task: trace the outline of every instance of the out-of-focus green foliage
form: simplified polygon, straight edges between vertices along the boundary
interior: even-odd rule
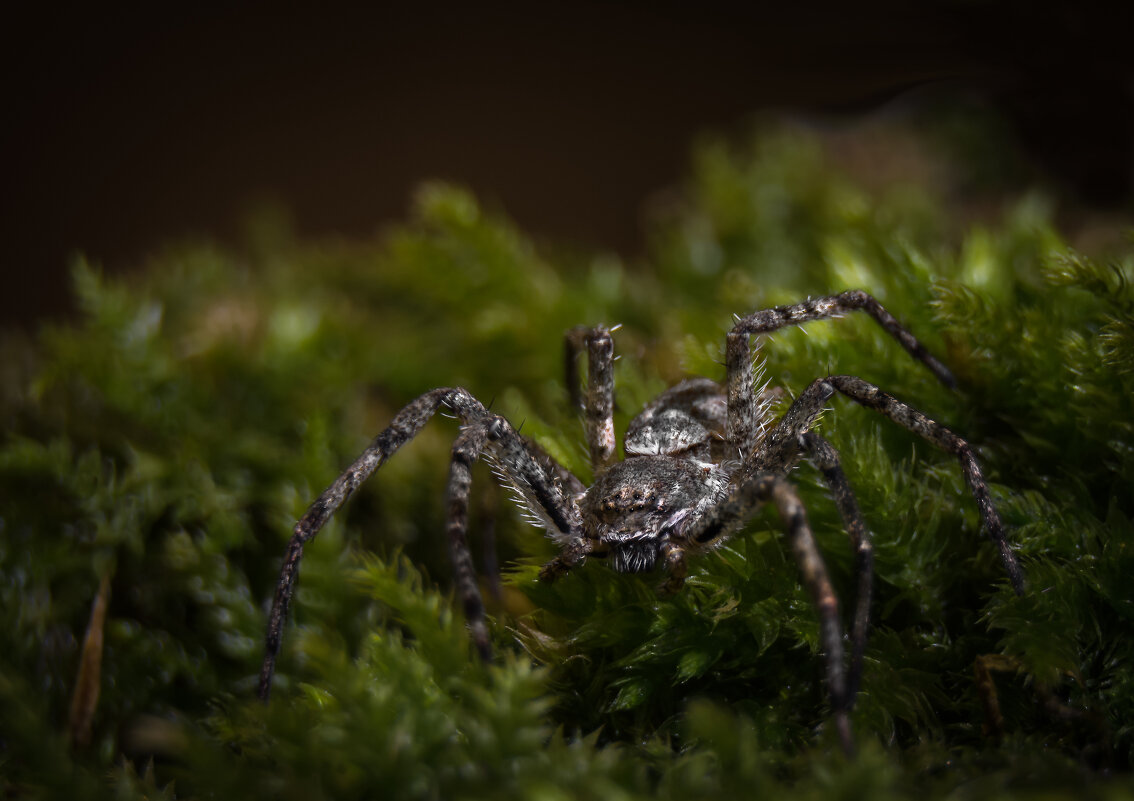
[[[1048,201],[1025,194],[978,218],[962,196],[964,165],[940,165],[932,148],[896,130],[864,136],[876,153],[913,148],[927,174],[961,176],[953,183],[866,180],[845,140],[776,126],[739,147],[714,141],[698,149],[688,190],[652,222],[650,258],[634,266],[542,248],[464,191],[434,184],[419,191],[410,221],[370,243],[304,243],[264,216],[239,252],[198,245],[170,249],[130,280],[112,280],[81,260],[73,272],[83,317],[4,344],[0,455],[0,778],[6,797],[738,798],[753,797],[1128,798],[1134,745],[1134,299],[1131,252],[1080,255],[1055,230]],[[562,388],[562,332],[575,324],[620,323],[617,430],[655,393],[687,373],[722,378],[721,347],[732,314],[854,287],[871,291],[956,371],[960,390],[948,392],[867,319],[849,318],[782,332],[763,345],[770,377],[793,393],[827,372],[860,374],[937,418],[976,444],[1029,579],[1025,596],[1013,596],[954,461],[873,413],[836,399],[821,428],[839,450],[877,544],[875,615],[854,722],[861,754],[846,761],[829,732],[816,620],[772,512],[759,517],[723,548],[695,560],[685,592],[663,601],[653,592],[660,576],[624,576],[590,563],[551,586],[534,578],[554,546],[522,523],[484,471],[477,474],[473,534],[493,527],[504,587],[488,596],[498,661],[477,662],[448,594],[443,492],[454,423],[439,418],[374,477],[307,549],[271,706],[253,700],[266,614],[292,521],[408,400],[437,385],[465,385],[588,481],[581,426]],[[101,577],[111,583],[89,745],[72,720],[72,695]],[[815,472],[804,466],[795,475],[843,599],[853,584],[849,542]],[[981,732],[987,720],[973,665],[992,656],[1003,733]]]

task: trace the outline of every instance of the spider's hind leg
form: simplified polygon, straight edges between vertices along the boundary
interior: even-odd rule
[[[789,535],[792,548],[808,591],[816,608],[820,626],[820,642],[824,651],[833,722],[844,753],[851,757],[855,751],[849,715],[854,699],[844,664],[843,647],[843,629],[839,619],[838,602],[825,565],[808,522],[803,504],[795,490],[786,480],[778,479],[772,486],[772,499]]]
[[[673,535],[676,546],[665,552],[667,567],[678,572],[678,578],[684,577],[684,551],[711,548],[753,517],[766,502],[773,502],[776,507],[818,618],[821,649],[826,671],[833,721],[841,747],[848,756],[855,751],[849,715],[853,701],[844,660],[843,638],[844,632],[839,616],[838,601],[825,564],[814,537],[802,502],[792,485],[780,476],[763,473],[747,479],[734,487],[726,498],[711,507],[687,528]]]

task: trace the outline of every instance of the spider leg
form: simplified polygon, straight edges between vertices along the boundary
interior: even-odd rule
[[[759,448],[764,436],[770,408],[774,400],[775,394],[755,388],[762,371],[762,365],[758,376],[750,345],[750,333],[732,331],[726,335],[727,414],[726,439],[737,449],[742,460],[746,459]]]
[[[676,594],[684,585],[688,572],[686,554],[689,547],[674,538],[664,543],[661,547],[660,552],[667,578],[658,589],[659,596],[670,596]]]
[[[737,320],[732,332],[738,334],[757,334],[768,333],[790,325],[796,325],[813,320],[841,316],[850,311],[862,310],[870,315],[916,359],[925,364],[943,384],[951,388],[955,387],[955,380],[950,371],[938,360],[872,296],[861,290],[849,290],[836,295],[806,300],[800,303],[776,307],[758,311]]]
[[[568,332],[565,340],[566,378],[572,406],[576,408],[583,407],[585,432],[593,469],[596,475],[613,462],[615,450],[615,439],[613,421],[613,399],[614,389],[613,366],[613,342],[610,329],[602,326],[589,329],[576,327]],[[586,402],[580,400],[577,358],[584,345],[588,353],[588,368]]]
[[[581,563],[592,550],[593,542],[584,536],[582,520],[578,510],[577,501],[586,491],[585,484],[537,444],[520,436],[500,417],[506,427],[505,433],[493,444],[492,458],[496,465],[498,474],[512,486],[520,496],[533,522],[545,528],[561,546],[560,554],[542,567],[539,574],[540,580],[553,581]],[[552,485],[537,493],[536,486]]]
[[[811,530],[802,501],[790,483],[778,476],[763,474],[747,480],[733,488],[728,497],[710,509],[683,531],[672,533],[670,541],[663,548],[664,559],[674,581],[667,581],[662,590],[674,592],[685,578],[685,551],[711,547],[740,525],[755,515],[764,503],[774,502],[788,536],[805,585],[817,612],[833,720],[841,746],[847,755],[855,753],[849,715],[853,700],[844,663],[843,631],[838,612],[838,602],[825,565]]]
[[[569,542],[581,538],[582,525],[576,503],[566,495],[552,472],[529,451],[522,438],[504,419],[490,414],[485,407],[465,390],[457,388],[437,388],[417,398],[399,412],[388,427],[376,437],[368,448],[317,498],[297,522],[287,548],[269,616],[264,659],[259,680],[258,695],[266,702],[305,544],[314,538],[359,485],[416,435],[442,406],[452,410],[466,427],[454,442],[454,462],[459,465],[450,469],[450,532],[457,578],[468,613],[469,603],[463,589],[470,585],[475,589],[475,580],[464,578],[457,548],[463,543],[467,516],[467,488],[463,488],[463,458],[473,450],[479,455],[485,444],[477,439],[484,436],[505,477],[521,492],[530,509],[556,538]],[[488,641],[476,631],[483,623],[483,605],[478,613],[474,608],[469,620],[478,649],[484,655],[482,644]],[[471,571],[466,544],[464,550]]]
[[[474,642],[485,661],[491,658],[483,606],[466,540],[468,497],[472,465],[487,443],[491,460],[500,478],[511,485],[528,514],[530,522],[545,528],[562,546],[561,554],[541,569],[540,579],[554,580],[582,561],[591,550],[591,542],[584,537],[582,519],[574,498],[585,490],[583,483],[539,446],[521,436],[502,416],[486,416],[483,426],[474,424],[466,427],[453,445],[449,497],[449,531],[455,574]],[[570,497],[564,493],[564,485],[573,493]]]
[[[558,579],[583,562],[588,554],[593,551],[593,544],[591,540],[579,536],[568,541],[563,545],[560,554],[550,561],[543,565],[538,575],[539,580],[550,582]]]
[[[558,556],[543,566],[539,574],[540,580],[553,581],[565,574],[582,562],[592,549],[592,543],[576,531],[575,535],[556,538],[562,542],[562,550]],[[583,482],[555,459],[534,441],[524,438],[523,444],[534,460],[568,492],[574,506],[587,490]]]
[[[458,390],[439,388],[419,397],[402,409],[387,428],[377,436],[370,446],[311,505],[295,525],[284,559],[269,618],[264,660],[259,681],[258,695],[264,702],[268,699],[275,665],[305,543],[314,538],[333,514],[359,486],[395,452],[420,431],[445,400],[457,397]]]
[[[586,485],[568,469],[562,465],[534,440],[526,437],[522,437],[524,445],[532,458],[536,460],[548,474],[558,481],[561,487],[573,497],[582,496],[586,490]]]
[[[854,747],[849,715],[854,696],[850,692],[844,666],[843,648],[843,631],[839,618],[837,599],[824,563],[807,520],[804,507],[795,490],[786,480],[779,480],[773,486],[773,499],[788,531],[793,550],[807,588],[817,611],[820,627],[820,641],[823,649],[832,708],[832,717],[843,751],[849,756],[854,755]]]
[[[971,445],[944,426],[866,381],[853,376],[841,375],[816,380],[803,391],[766,439],[761,457],[751,468],[784,474],[795,462],[802,437],[822,412],[828,399],[837,391],[859,404],[875,411],[957,457],[964,476],[978,507],[984,527],[998,549],[1001,560],[1016,594],[1022,595],[1024,588],[1023,571],[1007,539],[1002,521],[993,503],[988,486]]]
[[[803,443],[811,459],[826,481],[852,543],[855,555],[855,572],[857,579],[855,608],[851,632],[851,655],[847,679],[847,693],[852,705],[857,695],[868,631],[873,579],[873,548],[870,534],[860,513],[856,499],[840,463],[838,453],[829,442],[814,432],[807,432],[803,437]]]
[[[447,533],[450,547],[456,591],[460,598],[472,641],[482,659],[487,662],[491,660],[491,646],[485,618],[485,610],[467,540],[469,501],[472,479],[472,468],[484,449],[489,437],[499,438],[499,421],[503,418],[490,417],[479,419],[463,428],[453,444],[448,483]]]

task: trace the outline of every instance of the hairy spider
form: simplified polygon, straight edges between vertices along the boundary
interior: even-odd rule
[[[587,556],[604,557],[617,572],[644,572],[661,562],[669,574],[659,591],[675,593],[685,581],[687,556],[718,546],[769,501],[776,507],[817,612],[833,721],[844,751],[854,751],[848,715],[856,695],[868,626],[873,567],[871,540],[834,448],[811,428],[835,392],[881,414],[956,456],[1015,592],[1022,593],[1024,579],[970,444],[940,424],[860,378],[842,374],[814,380],[776,422],[769,419],[773,394],[757,386],[750,337],[816,319],[837,317],[854,310],[865,311],[945,385],[954,387],[953,375],[870,295],[856,290],[739,316],[726,338],[726,386],[703,377],[687,380],[661,394],[630,422],[624,441],[625,460],[616,462],[613,420],[613,344],[610,328],[574,328],[566,337],[567,380],[573,401],[582,408],[595,481],[589,488],[532,441],[521,436],[506,419],[491,412],[462,388],[435,388],[408,404],[350,467],[324,491],[295,525],[271,608],[259,696],[266,701],[304,545],[314,537],[352,492],[444,407],[463,424],[453,445],[448,485],[448,530],[456,586],[474,645],[484,660],[492,658],[485,614],[466,539],[472,465],[484,455],[520,499],[528,515],[562,546],[560,554],[540,570],[540,580],[554,580],[581,564]],[[830,489],[855,551],[856,596],[850,635],[851,657],[845,666],[837,598],[796,491],[785,477],[804,456],[819,469]],[[581,398],[576,356],[585,348],[588,355],[587,394]]]

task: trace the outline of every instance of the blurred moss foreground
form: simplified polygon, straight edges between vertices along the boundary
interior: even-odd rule
[[[771,127],[743,145],[703,145],[684,194],[659,205],[644,265],[540,246],[459,188],[426,186],[406,223],[371,243],[304,243],[264,216],[239,252],[204,246],[171,248],[129,281],[111,281],[82,261],[73,272],[83,318],[4,345],[0,466],[0,773],[4,798],[783,798],[1129,798],[1134,741],[1134,300],[1131,251],[1079,255],[1052,225],[1053,206],[1040,195],[1007,196],[995,153],[950,162],[930,140],[895,129],[818,137],[798,128]],[[836,400],[821,429],[838,446],[877,544],[875,620],[854,721],[860,757],[844,760],[829,730],[816,623],[773,513],[757,518],[724,548],[694,561],[688,588],[672,600],[654,596],[658,576],[620,576],[593,562],[550,587],[534,577],[554,547],[522,522],[486,471],[476,477],[473,530],[484,572],[498,659],[490,667],[477,663],[449,594],[442,496],[454,423],[440,418],[374,478],[308,549],[271,706],[253,700],[266,614],[291,523],[406,401],[437,385],[465,385],[588,480],[580,425],[562,389],[562,331],[577,323],[618,323],[618,427],[667,384],[689,373],[722,377],[721,348],[732,314],[852,287],[870,290],[956,371],[960,390],[948,393],[868,320],[849,318],[782,333],[764,347],[770,376],[794,393],[828,371],[862,375],[919,407],[976,443],[1029,578],[1026,597],[1012,595],[954,461],[870,412]],[[813,469],[795,473],[843,599],[852,587],[850,545]]]

